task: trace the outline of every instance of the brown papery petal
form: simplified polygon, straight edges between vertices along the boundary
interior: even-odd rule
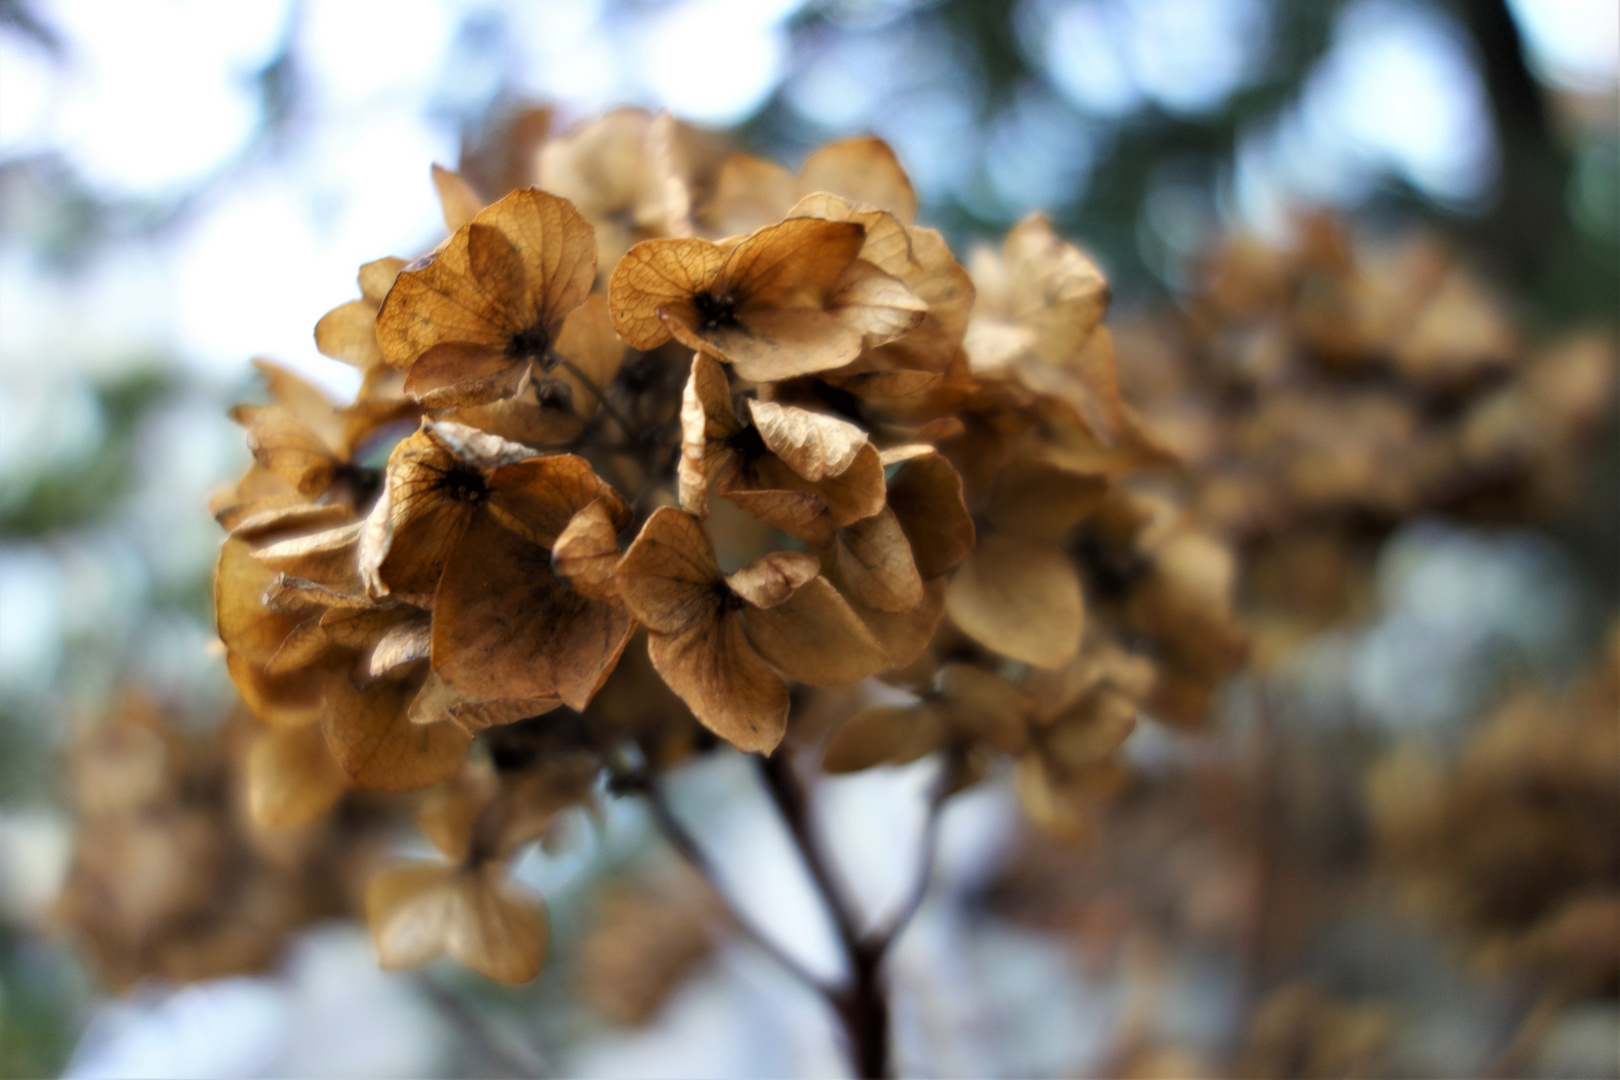
[[[947,611],[958,627],[985,647],[1005,656],[1041,667],[1056,667],[1073,657],[1079,648],[1083,617],[1080,585],[1074,566],[1062,552],[1050,544],[994,533],[980,539],[978,549],[964,562],[952,578],[946,596]]]
[[[1042,742],[1046,755],[1055,765],[1066,770],[1081,769],[1101,761],[1114,751],[1130,734],[1135,727],[1137,710],[1135,701],[1111,688],[1102,688],[1095,694],[1055,719]]]
[[[768,609],[748,608],[743,615],[749,639],[761,655],[794,680],[815,685],[846,685],[871,675],[887,667],[887,653],[835,588],[824,577],[817,577],[795,591],[786,601]]]
[[[862,447],[868,444],[867,436],[859,427],[845,420],[795,407],[749,399],[748,405],[755,426],[766,446],[806,480],[815,481],[844,473],[853,465]]]
[[[505,326],[515,329],[531,328],[539,322],[537,299],[528,289],[528,277],[523,259],[513,241],[500,229],[486,223],[472,222],[466,228],[466,246],[469,272],[481,291],[486,304]]]
[[[214,604],[218,633],[227,647],[258,666],[268,662],[282,642],[305,617],[301,614],[270,611],[263,606],[262,597],[275,581],[276,573],[253,558],[251,549],[245,541],[231,538],[222,545],[214,583]]]
[[[729,254],[715,287],[737,298],[741,312],[820,306],[831,296],[844,271],[857,256],[864,243],[864,228],[855,222],[834,222],[811,218],[792,218],[759,230],[736,245]]]
[[[800,175],[802,190],[831,192],[847,199],[871,205],[893,213],[907,224],[914,219],[917,211],[917,199],[909,180],[890,147],[880,139],[869,135],[839,141],[823,147],[806,160]]]
[[[249,812],[257,824],[272,828],[297,828],[323,817],[336,803],[346,788],[343,775],[331,758],[320,728],[313,725],[291,728],[270,728],[258,733],[249,752],[247,767],[247,788]]]
[[[694,357],[688,380],[683,390],[681,410],[682,442],[677,474],[681,507],[701,517],[707,514],[709,487],[735,455],[724,443],[742,429],[731,405],[729,380],[721,364],[711,356],[699,351]]]
[[[300,501],[296,503],[272,506],[252,513],[237,520],[229,532],[233,539],[255,542],[273,540],[278,536],[287,537],[309,533],[315,530],[344,523],[352,518],[353,511],[346,506],[335,504],[316,504]]]
[[[628,526],[630,519],[628,507],[614,489],[595,474],[589,462],[577,455],[561,454],[534,458],[497,468],[489,479],[487,509],[492,518],[532,542],[549,548],[577,513],[594,502],[600,501],[616,529]]]
[[[375,325],[378,342],[389,364],[405,371],[421,354],[436,345],[447,342],[505,348],[517,328],[506,324],[499,309],[492,308],[475,281],[460,269],[466,266],[466,232],[458,232],[436,259],[420,269],[401,271],[381,305]]]
[[[904,764],[918,759],[938,746],[944,735],[943,722],[932,708],[921,704],[905,706],[875,706],[860,710],[849,718],[829,739],[822,763],[825,772],[837,774],[859,771],[880,764]]]
[[[263,722],[278,727],[298,727],[314,725],[319,719],[323,708],[321,695],[326,676],[326,672],[305,670],[283,675],[273,675],[236,652],[227,652],[226,660],[228,673],[250,711]]]
[[[839,585],[866,605],[887,612],[904,612],[914,610],[923,599],[923,583],[911,551],[911,546],[893,511],[886,506],[878,515],[851,524],[838,531],[833,556],[838,565]]]
[[[274,570],[321,586],[340,597],[347,596],[357,601],[363,591],[358,565],[360,539],[365,522],[351,522],[335,528],[277,541],[256,549],[252,554],[257,561]]]
[[[457,901],[449,921],[446,951],[464,965],[502,983],[517,984],[532,981],[542,967],[548,936],[545,910],[538,899],[502,881],[493,866],[481,871],[466,871],[456,881]]]
[[[677,633],[693,623],[707,623],[716,618],[724,595],[723,579],[711,543],[701,523],[689,513],[669,506],[653,512],[615,570],[621,595],[633,615],[653,631],[666,634]]]
[[[614,574],[622,554],[617,537],[618,530],[606,502],[599,498],[574,516],[552,546],[553,569],[576,591],[597,600],[610,603],[620,603],[617,583]]]
[[[633,621],[624,609],[595,601],[567,587],[552,571],[550,551],[490,522],[479,522],[470,529],[450,559],[434,599],[432,657],[434,670],[453,688],[480,699],[556,697],[576,709],[583,710],[612,669],[632,633]]]
[[[464,732],[448,724],[418,725],[410,723],[406,713],[419,687],[412,683],[378,679],[363,688],[355,688],[345,674],[339,673],[328,680],[323,703],[322,726],[331,754],[348,779],[357,786],[397,791],[414,790],[437,782],[452,773],[464,760],[470,740]]]
[[[590,293],[596,277],[596,249],[594,229],[567,200],[533,188],[513,192],[481,211],[474,219],[473,225],[487,225],[499,230],[515,248],[526,274],[528,290],[541,320],[554,333],[568,313],[584,302]]]
[[[802,482],[802,489],[774,488],[737,490],[726,484],[720,486],[719,493],[753,518],[807,542],[825,543],[837,527],[829,513],[826,500],[809,488],[808,482]],[[777,463],[784,472],[789,470]]]
[[[468,343],[451,341],[437,344],[423,352],[412,365],[403,385],[406,394],[431,408],[484,404],[509,397],[516,393],[528,366],[527,359],[514,363],[503,345]]]
[[[503,700],[482,700],[473,698],[449,687],[436,673],[430,672],[407,711],[407,718],[412,724],[425,725],[446,722],[454,724],[471,735],[486,729],[545,714],[561,706],[561,700],[554,698]]]
[[[383,355],[376,338],[375,323],[377,304],[364,300],[357,300],[344,303],[331,310],[317,322],[314,333],[317,349],[324,355],[350,364],[364,370],[383,362]]]
[[[816,577],[820,571],[820,563],[815,557],[801,552],[776,552],[761,557],[726,577],[727,585],[736,593],[755,607],[762,609],[774,607],[786,601],[800,588]]]
[[[716,182],[715,194],[706,211],[715,226],[729,233],[750,232],[781,219],[800,192],[799,180],[780,165],[744,154],[733,154],[724,162]]]
[[[659,674],[706,727],[744,753],[770,753],[780,742],[785,733],[790,702],[786,686],[749,644],[736,613],[721,614],[716,608],[709,615],[687,622],[678,633],[649,632],[648,655]]]
[[[469,223],[485,204],[461,174],[434,163],[431,168],[432,179],[440,201],[446,228],[452,233]]]
[[[581,417],[588,417],[598,405],[597,391],[607,388],[617,373],[627,353],[627,346],[614,330],[607,299],[599,294],[593,294],[567,317],[555,341],[554,352],[579,371],[564,368],[554,372],[554,377],[560,378],[572,387],[574,408]]]
[[[895,613],[887,612],[862,604],[858,598],[846,592],[846,598],[852,608],[884,648],[886,656],[884,671],[891,671],[911,665],[926,651],[944,614],[946,582],[941,578],[924,582],[922,601],[913,611]]]
[[[880,454],[874,446],[867,444],[858,449],[853,464],[842,473],[828,477],[817,484],[814,488],[827,502],[833,524],[839,527],[870,517],[880,512],[886,504],[886,490]]]
[[[893,213],[867,205],[853,205],[843,197],[820,190],[801,199],[783,216],[790,217],[811,217],[832,221],[850,221],[862,225],[865,230],[865,239],[858,257],[903,280],[906,275],[920,269],[913,259],[912,246],[907,229]]]
[[[431,624],[427,613],[423,612],[418,616],[389,628],[373,647],[369,660],[369,672],[374,677],[387,676],[428,657],[431,643]]]
[[[868,348],[889,342],[918,326],[924,318],[928,309],[927,304],[911,292],[903,282],[864,260],[857,259],[848,266],[835,287],[828,306],[836,310],[841,320],[862,334],[863,345]]]
[[[738,325],[693,329],[671,319],[665,320],[675,338],[692,348],[713,353],[733,364],[742,377],[758,382],[770,382],[842,367],[857,358],[863,345],[862,333],[835,314],[815,306],[754,309],[740,315]]]
[[[1030,700],[1012,684],[991,673],[967,664],[947,664],[938,673],[939,691],[953,720],[960,729],[1005,753],[1015,753],[1024,746],[1028,735],[1026,718],[1030,709]]]
[[[953,466],[941,455],[931,450],[904,463],[888,488],[887,500],[910,544],[919,575],[926,580],[942,576],[964,560],[975,546],[975,528],[964,501],[962,479]]]
[[[994,529],[1029,539],[1054,541],[1098,508],[1107,492],[1108,484],[1102,477],[1075,473],[1041,462],[1015,461],[1006,466],[997,475],[986,514]]]
[[[614,328],[632,348],[652,349],[669,339],[670,334],[658,311],[689,300],[694,294],[711,289],[725,262],[725,251],[712,243],[692,238],[664,238],[644,241],[635,245],[621,260],[609,282],[609,300]]]

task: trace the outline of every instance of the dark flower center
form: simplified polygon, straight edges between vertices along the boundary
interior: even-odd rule
[[[712,330],[723,327],[734,327],[738,325],[736,299],[729,293],[713,294],[706,290],[693,295],[692,302],[701,330]]]
[[[538,364],[542,371],[549,373],[560,361],[560,357],[551,351],[552,341],[544,325],[536,324],[514,333],[509,340],[506,354],[515,361],[522,360],[530,360]]]
[[[756,427],[750,423],[726,439],[726,446],[736,453],[746,462],[756,461],[768,455],[770,451]]]
[[[439,482],[439,488],[444,497],[452,501],[473,504],[481,503],[488,495],[487,481],[481,471],[460,465],[443,474]]]

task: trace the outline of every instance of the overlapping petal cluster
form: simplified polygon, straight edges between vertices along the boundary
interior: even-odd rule
[[[285,818],[318,818],[347,783],[406,791],[443,782],[471,792],[489,838],[439,843],[448,863],[396,871],[373,888],[371,918],[385,961],[406,964],[446,951],[500,979],[532,976],[546,935],[535,909],[504,882],[499,867],[562,808],[590,799],[580,776],[639,760],[662,768],[715,736],[746,752],[771,753],[812,689],[880,677],[915,703],[862,711],[832,737],[828,766],[848,769],[940,751],[982,767],[997,753],[1019,755],[1032,810],[1056,822],[1087,800],[1155,681],[1155,664],[1120,647],[1126,633],[1174,651],[1186,619],[1087,622],[1088,545],[1102,542],[1124,473],[1170,459],[1122,399],[1104,316],[1108,290],[1097,267],[1034,216],[967,273],[938,232],[915,224],[916,196],[890,150],[876,139],[846,140],[815,154],[798,175],[738,154],[666,117],[619,112],[542,146],[537,181],[487,202],[459,175],[436,171],[450,236],[417,261],[381,260],[361,269],[361,295],[320,320],[317,344],[365,373],[359,399],[340,409],[288,374],[271,369],[275,404],[243,412],[256,464],[215,507],[226,530],[215,597],[233,676],[271,738],[299,748],[259,781]],[[1224,639],[1216,671],[1236,658]]]

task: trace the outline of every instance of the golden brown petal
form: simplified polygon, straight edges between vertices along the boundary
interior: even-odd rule
[[[770,753],[780,742],[785,733],[790,702],[786,686],[750,645],[734,612],[722,615],[717,610],[711,617],[695,619],[674,635],[650,631],[648,641],[649,658],[663,679],[688,706],[703,725],[745,753]]]
[[[1001,752],[1014,753],[1021,749],[1027,740],[1027,717],[1030,707],[1029,699],[1009,682],[991,673],[968,664],[949,664],[941,668],[938,677],[939,693],[947,705],[953,723],[966,734],[982,740]]]
[[[356,300],[346,302],[331,310],[317,322],[314,333],[317,349],[324,355],[350,364],[364,371],[384,362],[382,351],[377,341],[375,325],[378,304],[365,300]]]
[[[1098,508],[1107,492],[1107,481],[1098,476],[1078,474],[1040,462],[1016,461],[1004,467],[998,475],[991,492],[987,516],[994,529],[1029,539],[1054,541]]]
[[[405,393],[431,409],[484,404],[508,398],[517,392],[529,368],[526,358],[514,364],[504,344],[472,343],[449,341],[433,345],[418,356],[403,384]]]
[[[978,549],[964,562],[951,580],[946,597],[946,608],[955,624],[979,643],[1000,654],[1041,667],[1056,667],[1073,657],[1079,648],[1083,617],[1080,583],[1073,565],[1063,553],[1048,542],[1034,541],[999,533],[980,538]]]
[[[417,684],[378,678],[362,688],[356,688],[345,673],[338,673],[327,680],[323,696],[322,727],[332,756],[351,782],[358,786],[397,791],[413,790],[430,785],[452,773],[465,758],[470,740],[466,734],[450,724],[417,725],[410,722],[406,713],[419,688]]]
[[[487,512],[495,521],[535,543],[549,548],[568,525],[574,515],[596,501],[601,501],[614,527],[623,528],[631,522],[628,507],[613,488],[597,476],[588,462],[575,454],[562,454],[531,458],[495,469],[488,480]]]
[[[323,817],[336,803],[346,788],[343,775],[331,758],[319,726],[308,725],[294,728],[274,727],[258,733],[249,752],[247,767],[248,808],[256,824],[274,828],[297,828]]]
[[[659,311],[689,304],[691,296],[712,288],[726,261],[725,250],[709,242],[691,238],[663,238],[641,242],[627,252],[612,275],[608,292],[614,329],[632,348],[651,349],[670,339],[669,330]]]
[[[930,449],[904,462],[888,488],[887,501],[910,544],[919,575],[925,580],[940,577],[958,565],[975,547],[975,528],[964,501],[962,479],[953,466],[941,455]]]
[[[824,577],[815,577],[796,590],[788,599],[770,609],[747,608],[743,615],[749,639],[758,653],[793,679],[813,685],[844,685],[872,675],[888,666],[886,651],[840,594]]]
[[[614,330],[607,297],[594,293],[564,321],[553,350],[577,371],[565,366],[553,374],[571,386],[573,408],[582,417],[591,416],[598,404],[597,392],[609,387],[627,354],[627,346]]]
[[[789,701],[786,687],[748,643],[735,611],[744,602],[732,594],[721,575],[709,538],[698,520],[685,511],[668,507],[655,511],[625,555],[617,571],[621,594],[630,610],[649,627],[648,655],[664,680],[708,728],[746,752],[770,752],[785,733]]]
[[[618,587],[614,574],[622,554],[617,537],[618,527],[606,501],[598,498],[574,515],[552,547],[553,568],[576,591],[590,598],[609,603],[619,603]]]
[[[677,472],[680,503],[683,508],[701,517],[708,513],[708,487],[724,473],[735,457],[726,442],[742,429],[731,405],[729,380],[721,363],[702,352],[695,355],[683,394],[681,407],[682,443]]]
[[[914,610],[923,600],[923,582],[913,557],[910,544],[893,510],[886,507],[878,515],[851,524],[838,531],[832,556],[838,567],[837,579],[846,592],[868,606],[887,612],[906,612]]]
[[[828,743],[823,760],[823,769],[831,775],[863,770],[879,764],[904,764],[916,760],[937,747],[944,737],[944,725],[937,712],[925,704],[904,706],[879,706],[863,709],[851,716],[833,735]]]
[[[593,228],[567,200],[533,188],[513,192],[482,210],[474,220],[474,225],[486,225],[498,230],[515,248],[525,275],[530,296],[544,323],[555,333],[568,313],[583,303],[590,293],[596,277],[596,248]]]
[[[396,675],[410,665],[428,658],[431,640],[431,625],[428,613],[423,612],[388,628],[377,641],[369,657],[369,672],[374,677]]]
[[[478,699],[555,697],[582,711],[611,671],[633,630],[632,619],[622,608],[592,600],[564,584],[553,573],[550,550],[492,523],[480,522],[470,528],[449,561],[434,598],[432,657],[434,669],[449,686]]]
[[[461,174],[434,163],[431,168],[431,175],[440,201],[446,228],[453,233],[471,221],[485,204]]]
[[[376,307],[380,305],[400,273],[407,264],[406,260],[393,257],[386,257],[361,265],[358,275],[358,283],[361,289],[363,299],[372,305],[374,314]]]

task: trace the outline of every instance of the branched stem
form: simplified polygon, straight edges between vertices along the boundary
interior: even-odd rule
[[[640,792],[644,795],[656,826],[670,846],[707,881],[731,913],[741,934],[768,955],[797,979],[819,994],[829,996],[838,992],[812,973],[761,929],[726,891],[715,866],[690,832],[675,814],[661,783],[651,773],[641,772],[621,780],[622,787]]]

